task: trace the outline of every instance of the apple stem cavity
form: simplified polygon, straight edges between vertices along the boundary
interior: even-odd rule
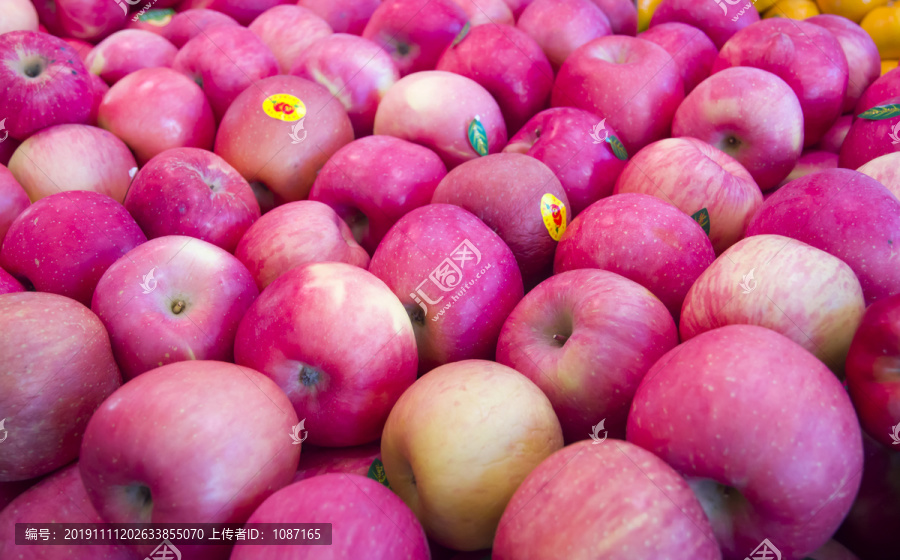
[[[186,308],[186,303],[182,300],[177,300],[173,302],[171,309],[174,314],[180,314]]]
[[[22,72],[27,76],[31,78],[35,78],[39,76],[43,71],[44,65],[42,60],[31,59],[25,63],[25,66]]]
[[[425,326],[425,313],[421,306],[413,304],[405,305],[408,314],[414,326]]]
[[[300,373],[300,380],[304,387],[311,387],[316,385],[322,380],[322,372],[318,369],[303,363]]]
[[[564,345],[567,340],[568,340],[568,336],[560,334],[555,334],[551,337],[560,344],[560,346]]]
[[[125,493],[127,497],[127,503],[133,504],[140,515],[137,517],[140,519],[145,519],[149,520],[153,504],[152,494],[150,488],[144,484],[137,483],[125,486]]]

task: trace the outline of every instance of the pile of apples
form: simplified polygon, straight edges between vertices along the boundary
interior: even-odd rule
[[[157,560],[158,544],[22,541],[27,523],[331,523],[331,545],[167,542],[184,559],[544,560],[896,560],[900,554],[900,68],[881,67],[885,49],[857,23],[878,11],[791,19],[787,3],[717,0],[147,0],[0,0],[0,559]]]

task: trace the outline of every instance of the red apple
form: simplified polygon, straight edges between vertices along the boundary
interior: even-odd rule
[[[853,114],[846,114],[841,116],[822,138],[819,143],[814,146],[813,149],[839,154],[843,143],[849,131],[854,119]]]
[[[739,31],[755,23],[760,21],[759,13],[752,5],[748,7],[738,0],[721,0],[696,2],[696,0],[662,0],[654,9],[650,23],[650,27],[670,22],[681,22],[697,28],[704,32],[713,42],[717,48],[721,49],[728,40]]]
[[[87,56],[94,47],[94,45],[88,42],[82,40],[69,37],[63,37],[62,39],[72,47],[77,52],[80,59],[84,62],[86,62]]]
[[[524,10],[533,0],[504,0],[507,5],[513,13],[514,17],[518,19]]]
[[[516,20],[511,10],[504,0],[452,0],[463,9],[467,16],[469,24],[473,27],[490,24],[491,25],[507,25],[511,26],[515,25]]]
[[[176,13],[171,22],[166,28],[164,36],[179,49],[198,34],[202,34],[206,29],[216,25],[241,25],[230,16],[218,11],[200,8],[202,9],[187,9]]]
[[[900,139],[900,115],[889,118],[878,120],[872,120],[865,118],[855,118],[841,147],[839,165],[844,168],[856,169],[878,157],[888,154],[900,152],[900,142],[893,140],[896,138]],[[885,101],[882,105],[900,105],[900,89],[898,95]]]
[[[2,0],[0,3],[0,10],[3,14],[3,18],[0,22],[0,35],[14,31],[38,31],[39,24],[37,11],[30,0]]]
[[[794,168],[791,172],[778,186],[779,188],[796,179],[825,170],[837,168],[839,160],[838,155],[833,153],[813,150],[805,150],[802,154]],[[764,193],[764,200],[768,200],[769,196],[777,192],[773,190]]]
[[[178,11],[182,12],[193,9],[207,9],[223,13],[235,20],[242,26],[248,26],[253,20],[273,6],[292,3],[291,0],[183,0],[178,7]]]
[[[853,113],[858,114],[863,112],[876,106],[883,105],[887,100],[897,96],[900,86],[900,70],[895,68],[878,78],[862,95]]]
[[[592,0],[604,13],[609,19],[613,34],[634,36],[637,34],[638,22],[638,16],[636,4],[630,0]]]
[[[298,5],[310,10],[326,21],[335,33],[347,33],[355,35],[362,35],[365,27],[374,12],[381,4],[382,0],[299,0]]]
[[[146,31],[134,29],[128,29],[114,33],[99,43],[88,55],[85,62],[90,72],[101,77],[109,84],[113,84],[128,74],[143,68],[171,67],[178,50],[175,46],[162,36]]]
[[[703,32],[696,28],[680,22],[672,22],[657,25],[640,34],[639,38],[650,41],[660,46],[668,52],[679,65],[686,95],[689,94],[697,85],[708,77],[718,53],[715,45]]]
[[[17,497],[43,479],[45,477],[36,477],[34,478],[21,481],[7,482],[0,482],[0,513],[2,513],[3,509],[13,501]]]
[[[533,0],[517,20],[517,28],[528,34],[543,50],[552,65],[554,71],[558,70],[563,63],[577,48],[594,39],[612,34],[611,26],[608,17],[590,0]]]
[[[61,28],[59,23],[58,12],[55,0],[31,0],[32,3],[39,16],[39,24],[37,30],[38,31],[56,36],[62,36],[66,35]]]
[[[101,39],[123,27],[127,19],[128,7],[125,3],[132,5],[139,3],[134,0],[121,0],[96,2],[96,0],[55,0],[57,22],[63,35],[93,42]]]
[[[900,154],[896,152],[877,157],[857,169],[857,171],[875,179],[888,189],[900,201]],[[2,226],[0,226],[0,231],[2,231]]]
[[[294,477],[293,482],[298,482],[306,479],[331,473],[345,473],[366,476],[373,462],[381,459],[380,448],[380,440],[372,443],[358,446],[337,448],[318,447],[311,445],[304,445],[301,459]]]
[[[0,165],[7,165],[12,155],[20,144],[18,140],[7,136],[6,140],[0,143]],[[8,131],[4,129],[0,129],[0,136],[4,136],[8,135]]]
[[[10,293],[22,292],[25,291],[24,287],[14,277],[0,267],[0,295]],[[0,508],[2,508],[1,504]]]
[[[13,222],[24,210],[30,206],[31,202],[26,192],[17,181],[12,173],[4,166],[0,164],[0,245],[2,245],[3,240],[9,228]]]
[[[98,122],[99,110],[100,105],[103,99],[110,88],[100,77],[92,73],[90,76],[92,88],[92,101],[90,113],[87,123],[92,126],[97,126]]]
[[[834,540],[828,540],[825,544],[810,555],[811,560],[859,560],[859,558],[848,549],[838,542]]]
[[[852,112],[863,93],[881,74],[881,65],[879,51],[871,36],[861,27],[847,18],[836,15],[822,14],[803,20],[809,23],[818,25],[832,32],[840,45],[847,59],[849,72],[848,87],[842,110],[843,113]]]
[[[276,58],[280,74],[287,74],[294,68],[300,55],[314,43],[321,39],[332,35],[333,31],[327,22],[311,10],[297,5],[278,5],[267,10],[255,19],[248,27],[254,33],[269,47]]]

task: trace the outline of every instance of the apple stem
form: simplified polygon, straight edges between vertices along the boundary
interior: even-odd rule
[[[556,341],[562,343],[560,344],[565,344],[566,340],[567,341],[568,337],[563,335],[558,334],[554,334],[552,338]]]
[[[180,300],[178,300],[173,303],[172,308],[172,312],[175,314],[179,314],[183,311],[185,307],[185,303]]]

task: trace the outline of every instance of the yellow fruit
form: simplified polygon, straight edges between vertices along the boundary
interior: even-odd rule
[[[898,60],[882,60],[881,65],[881,75],[885,74],[898,66]]]
[[[819,7],[822,13],[840,15],[858,23],[862,20],[864,16],[876,8],[888,4],[889,0],[816,0]]]
[[[641,32],[646,31],[649,27],[650,20],[656,8],[661,2],[663,0],[638,0],[637,4],[638,12],[638,31]]]
[[[754,5],[759,13],[762,14],[777,3],[777,0],[758,0]]]
[[[872,38],[877,46],[882,59],[891,60],[900,58],[900,5],[885,7],[880,7],[873,10],[862,20],[861,26]]]
[[[801,20],[821,14],[816,4],[811,0],[780,0],[771,8],[764,13],[763,18],[784,17],[797,20]]]

